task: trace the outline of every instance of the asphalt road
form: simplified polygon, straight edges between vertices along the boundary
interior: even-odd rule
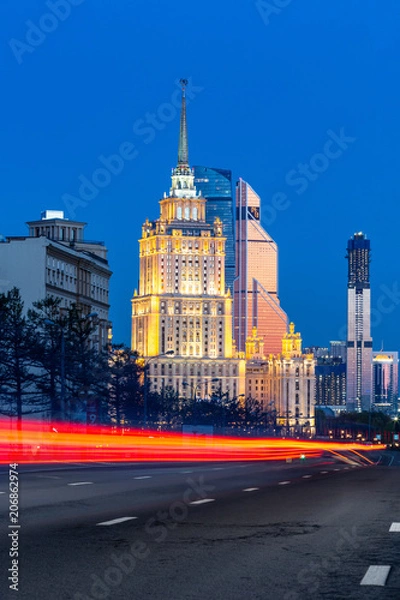
[[[0,466],[0,598],[24,600],[79,600],[100,599],[121,600],[242,600],[358,599],[381,600],[400,598],[400,531],[388,531],[400,522],[400,453],[388,453],[374,457],[378,464],[328,457],[289,464],[265,463],[230,463],[149,465],[145,464],[114,465],[110,464],[20,467],[19,564],[19,592],[9,589],[10,548],[8,498],[8,472]]]

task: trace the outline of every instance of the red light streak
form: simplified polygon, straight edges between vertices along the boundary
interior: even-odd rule
[[[32,421],[23,423],[21,430],[11,429],[8,421],[0,420],[0,464],[18,463],[71,462],[127,462],[131,461],[162,462],[233,461],[247,460],[274,461],[299,458],[302,453],[307,457],[320,457],[324,452],[365,451],[383,449],[385,445],[366,446],[354,443],[324,442],[316,440],[298,440],[275,438],[245,438],[216,436],[210,437],[184,435],[179,433],[133,430],[121,433],[110,428],[90,426],[74,426],[74,432],[69,432],[69,427],[63,424],[56,425],[57,431],[41,431],[41,423]]]

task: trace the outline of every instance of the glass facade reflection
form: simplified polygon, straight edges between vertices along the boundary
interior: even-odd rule
[[[375,410],[379,410],[391,415],[397,415],[398,405],[398,352],[373,352],[373,406]]]
[[[245,351],[246,340],[251,336],[253,328],[257,328],[258,335],[263,338],[265,354],[280,354],[282,349],[282,340],[287,332],[288,326],[288,318],[281,306],[278,294],[278,248],[276,243],[260,224],[260,198],[247,182],[239,178],[236,188],[236,225],[235,229],[236,249],[236,276],[234,284],[234,337],[237,349],[241,352]]]
[[[220,218],[223,224],[223,233],[226,238],[225,253],[226,251],[225,264],[225,281],[227,286],[233,295],[233,283],[235,275],[235,256],[234,233],[233,205],[232,184],[232,172],[229,170],[213,168],[201,166],[195,166],[194,171],[196,188],[207,201],[206,206],[206,221],[212,225],[216,217]]]

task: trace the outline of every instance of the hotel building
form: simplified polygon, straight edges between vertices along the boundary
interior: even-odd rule
[[[177,167],[172,171],[172,183],[169,194],[160,201],[160,215],[157,220],[144,222],[140,241],[139,289],[132,298],[132,349],[139,352],[146,364],[150,391],[161,392],[167,388],[175,390],[180,396],[205,397],[217,392],[233,398],[243,394],[245,377],[245,360],[236,357],[232,337],[232,298],[225,282],[225,245],[224,224],[218,216],[209,224],[206,217],[206,199],[200,196],[194,184],[194,174],[189,165],[186,113],[185,82],[183,80],[182,104]]]

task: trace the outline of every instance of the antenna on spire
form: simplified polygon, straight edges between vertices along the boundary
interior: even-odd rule
[[[188,83],[188,79],[180,78],[180,83],[182,87],[182,103],[180,123],[179,148],[178,146],[178,168],[180,167],[186,169],[189,167],[188,156],[188,139],[187,132],[186,109],[186,96],[185,94]]]

